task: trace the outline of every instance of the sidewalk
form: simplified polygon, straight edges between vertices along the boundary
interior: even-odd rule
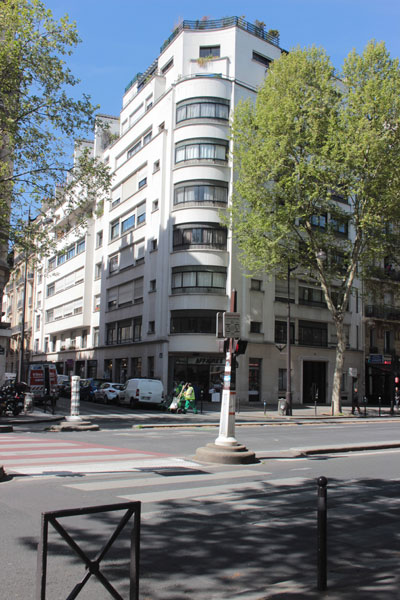
[[[330,406],[322,406],[298,405],[294,406],[292,416],[279,415],[277,407],[262,409],[258,406],[252,406],[236,407],[236,426],[254,424],[292,425],[306,422],[315,423],[327,421],[331,423],[338,422],[370,421],[380,419],[397,421],[400,417],[400,413],[396,412],[391,416],[389,406],[382,407],[380,411],[377,406],[368,406],[365,412],[363,407],[360,414],[351,415],[351,407],[344,407],[341,416],[332,416]],[[142,427],[152,427],[163,426],[173,427],[219,425],[221,404],[204,402],[202,406],[198,407],[198,413],[175,414],[155,409],[151,415],[140,410],[118,414],[113,411],[114,407],[109,404],[110,419],[129,421]],[[60,399],[54,415],[49,412],[45,412],[39,407],[35,408],[33,412],[25,414],[22,413],[16,417],[10,416],[0,416],[0,433],[3,426],[18,425],[25,425],[31,423],[48,423],[60,421],[70,414],[67,399]],[[93,406],[93,414],[82,414],[82,419],[88,419],[101,421],[108,418],[107,413],[98,414],[96,402],[85,406],[85,412]]]

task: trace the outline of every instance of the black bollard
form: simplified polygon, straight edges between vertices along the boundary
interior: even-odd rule
[[[317,479],[318,491],[317,524],[317,586],[318,590],[322,591],[327,589],[327,482],[328,484],[326,477],[321,476]]]
[[[378,397],[379,409],[379,418],[381,415],[381,396]]]

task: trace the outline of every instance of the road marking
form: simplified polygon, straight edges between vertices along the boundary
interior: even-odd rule
[[[234,479],[271,474],[252,470],[246,471],[241,470],[239,471],[223,472],[192,475],[185,475],[166,478],[150,478],[120,479],[88,483],[67,484],[65,487],[86,491],[94,491],[123,488],[136,487],[143,487],[159,485],[167,485],[190,482],[220,480],[226,478]]]
[[[170,489],[163,491],[158,491],[141,493],[139,492],[133,495],[117,495],[121,498],[130,501],[140,501],[144,503],[155,503],[165,501],[186,499],[189,498],[194,499],[208,497],[210,500],[218,497],[218,499],[225,499],[228,493],[234,497],[236,492],[242,490],[265,491],[265,485],[280,486],[293,486],[302,484],[311,480],[297,477],[292,478],[265,480],[261,480],[257,482],[232,482],[232,484],[227,483],[223,485],[177,489]]]
[[[311,470],[311,467],[304,467],[302,468],[294,468],[289,470],[293,472],[296,471],[304,471]]]
[[[91,447],[87,448],[75,447],[62,448],[58,447],[51,447],[51,455],[57,455],[68,456],[75,453],[80,453],[81,455],[85,455],[99,453],[104,453],[105,451],[104,447]],[[46,449],[42,448],[37,450],[29,449],[29,455],[39,457],[48,457],[48,452],[43,451]],[[0,458],[7,457],[15,457],[20,456],[21,452],[13,451],[4,451],[0,450]],[[116,448],[112,449],[108,448],[106,452],[111,454],[120,452],[120,449]],[[24,458],[19,460],[25,460]]]
[[[71,463],[52,465],[48,465],[28,466],[18,470],[13,468],[8,471],[11,473],[30,475],[66,475],[80,473],[113,473],[119,471],[137,472],[144,467],[152,469],[170,467],[189,467],[198,468],[198,463],[194,463],[177,458],[151,459],[141,460],[130,460],[87,463]]]

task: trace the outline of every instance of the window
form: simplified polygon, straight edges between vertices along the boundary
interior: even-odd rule
[[[205,98],[200,98],[198,99],[193,99],[189,101],[185,100],[184,102],[177,105],[176,114],[176,122],[178,123],[186,120],[202,118],[229,120],[229,102],[223,99]]]
[[[62,265],[65,261],[66,263],[67,257],[66,253],[63,253],[57,256],[57,266]]]
[[[96,327],[94,328],[93,329],[93,333],[92,338],[93,346],[96,347],[99,345],[99,329],[100,328]]]
[[[174,226],[173,235],[173,250],[179,250],[191,248],[200,248],[202,247],[220,249],[226,249],[227,243],[227,231],[225,228],[211,225],[200,224],[195,227],[191,225],[180,225]]]
[[[137,207],[137,221],[138,225],[144,223],[146,220],[146,205],[147,204],[143,203]]]
[[[155,321],[149,321],[148,326],[148,334],[154,334],[155,332]]]
[[[36,315],[35,329],[37,330],[40,329],[40,314],[38,315]]]
[[[186,203],[197,204],[201,203],[205,205],[226,204],[228,200],[228,184],[223,182],[205,181],[188,181],[188,182],[177,184],[174,189],[174,205],[184,204]]]
[[[103,244],[103,232],[102,230],[96,233],[96,248],[98,248],[102,246]]]
[[[134,259],[137,263],[144,262],[145,250],[145,245],[144,240],[142,240],[134,244]]]
[[[119,236],[119,220],[112,222],[110,226],[110,235],[111,241]]]
[[[174,63],[174,61],[173,56],[161,69],[161,74],[164,76],[172,67]]]
[[[250,324],[250,333],[261,333],[261,322],[251,321]]]
[[[141,149],[142,145],[142,140],[140,140],[137,142],[128,150],[127,155],[127,159],[128,159],[135,155]]]
[[[210,293],[225,294],[226,288],[226,268],[220,267],[186,266],[188,267],[174,267],[172,270],[172,294],[189,293]]]
[[[139,303],[143,301],[144,277],[140,277],[135,279],[134,280],[134,290],[133,295],[135,304]]]
[[[52,283],[47,286],[47,297],[53,296],[55,293],[55,283]]]
[[[160,168],[160,160],[158,160],[153,163],[153,173],[157,172]]]
[[[271,59],[258,53],[258,52],[253,51],[252,57],[255,61],[260,63],[266,67],[268,68],[269,67],[271,63]]]
[[[82,330],[81,339],[81,348],[86,348],[87,346],[87,340],[88,336],[87,334],[87,330]]]
[[[262,281],[257,279],[251,279],[250,285],[250,289],[254,291],[261,291],[261,287]]]
[[[124,321],[118,322],[117,329],[117,343],[128,343],[132,341],[132,320],[126,320]]]
[[[133,341],[140,341],[141,339],[142,318],[141,316],[133,319]]]
[[[348,224],[347,220],[342,220],[331,218],[330,221],[330,225],[336,234],[345,237],[349,236],[348,235]]]
[[[275,343],[283,344],[287,344],[287,321],[275,321]],[[290,343],[294,345],[295,339],[295,330],[294,323],[290,322]]]
[[[102,262],[95,264],[95,280],[99,279],[101,278],[102,270]]]
[[[260,401],[261,381],[261,372],[262,358],[254,358],[250,357],[249,360],[249,382],[248,386],[249,392],[249,402],[256,402]]]
[[[147,177],[144,178],[138,182],[138,188],[139,190],[145,186],[147,185]]]
[[[134,228],[135,226],[135,215],[133,214],[126,219],[121,222],[121,235]]]
[[[287,370],[284,368],[279,368],[278,375],[278,390],[281,391],[286,391],[287,387]]]
[[[156,279],[152,279],[154,280],[150,280],[149,285],[149,292],[153,292],[156,291]]]
[[[113,209],[120,204],[120,199],[121,201],[120,197],[116,199],[111,202],[111,209]]]
[[[152,138],[152,133],[150,130],[143,138],[143,146],[144,146],[150,142]]]
[[[106,325],[106,343],[107,345],[111,345],[116,343],[116,323],[111,323]]]
[[[323,291],[320,289],[304,287],[299,286],[299,303],[305,305],[310,305],[319,307],[323,308],[326,307]]]
[[[220,57],[220,47],[219,45],[217,46],[200,46],[199,52],[199,56],[200,58],[205,57]]]
[[[228,142],[221,140],[198,140],[200,141],[194,140],[181,144],[181,143],[176,146],[175,153],[175,163],[177,164],[181,162],[197,160],[227,161],[228,147]]]
[[[81,298],[76,300],[59,306],[53,309],[46,310],[46,323],[59,320],[70,316],[82,313],[83,307],[83,299]]]
[[[171,311],[171,319],[170,330],[171,334],[197,333],[206,334],[215,334],[216,312],[207,310],[184,310],[180,311]]]
[[[299,321],[299,344],[304,345],[310,346],[314,346],[327,347],[327,324],[322,322]]]
[[[100,311],[101,297],[101,295],[95,295],[94,298],[94,306],[93,310],[96,312]]]
[[[56,261],[57,261],[56,257],[54,257],[48,260],[48,271],[51,271],[55,269],[56,267]]]
[[[159,207],[159,200],[157,199],[152,202],[152,212],[157,211]]]
[[[115,272],[119,270],[119,258],[118,254],[109,258],[109,272],[110,274]]]
[[[127,306],[133,303],[134,299],[134,284],[132,280],[128,282],[120,285],[107,290],[107,309],[112,310],[118,307],[122,307]]]
[[[83,239],[78,242],[76,246],[76,253],[79,254],[85,251],[85,239]]]
[[[150,250],[153,251],[157,250],[158,246],[157,245],[157,239],[152,239],[150,245]]]
[[[67,254],[66,259],[68,260],[74,257],[76,252],[76,250],[75,245],[67,249]]]
[[[327,221],[327,217],[326,213],[321,215],[313,215],[311,218],[311,225],[314,227],[321,229],[326,229]]]

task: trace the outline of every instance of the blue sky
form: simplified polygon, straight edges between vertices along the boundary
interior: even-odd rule
[[[266,29],[279,29],[281,46],[288,50],[298,45],[302,47],[313,45],[324,47],[336,68],[340,67],[345,57],[354,47],[360,53],[370,39],[385,41],[388,49],[393,57],[400,57],[400,0],[247,0],[246,2],[234,0],[202,0],[200,7],[185,0],[44,0],[46,5],[57,19],[66,13],[76,22],[82,42],[69,60],[69,65],[75,75],[82,80],[80,90],[91,95],[93,103],[100,104],[101,113],[119,115],[124,88],[137,72],[142,72],[158,57],[161,45],[181,19],[197,20],[204,16],[215,19],[227,16],[244,16],[250,23],[257,19],[266,23]]]

